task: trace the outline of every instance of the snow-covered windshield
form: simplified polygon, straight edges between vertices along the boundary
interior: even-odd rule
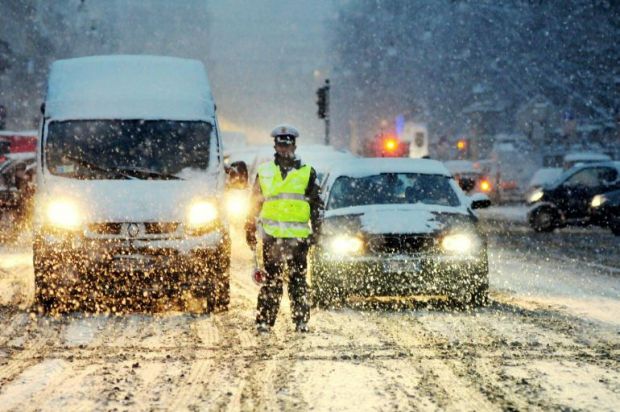
[[[459,206],[460,202],[458,196],[449,182],[449,178],[444,176],[412,173],[386,173],[363,177],[355,177],[341,176],[336,179],[330,192],[327,209],[335,209],[353,206],[380,204],[412,204],[420,202],[426,204],[446,206]]]
[[[80,120],[78,121],[56,121],[49,124],[45,150],[48,169],[52,174],[81,179],[114,179],[125,178],[127,174],[138,177],[145,176],[152,178],[173,176],[187,168],[198,169],[206,169],[208,165],[210,139],[212,130],[211,124],[202,121],[140,120]]]

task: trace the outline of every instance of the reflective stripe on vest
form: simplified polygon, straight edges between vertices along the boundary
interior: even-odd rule
[[[306,238],[312,233],[309,225],[310,215],[310,205],[305,196],[310,177],[311,168],[305,165],[298,169],[291,170],[283,180],[280,169],[273,161],[259,166],[258,174],[261,191],[265,199],[260,215],[260,220],[264,231],[271,236],[282,238]]]

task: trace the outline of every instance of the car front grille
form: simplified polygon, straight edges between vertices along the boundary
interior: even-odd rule
[[[135,237],[166,235],[172,234],[176,232],[180,224],[177,222],[147,222],[143,223],[123,222],[102,222],[98,223],[93,223],[88,225],[88,232],[92,235]],[[130,232],[130,225],[136,225],[138,229],[134,236]]]
[[[394,254],[412,254],[425,252],[430,250],[434,245],[434,238],[414,235],[388,234],[386,235],[380,235],[369,238],[367,243],[369,252],[377,254],[385,253]]]

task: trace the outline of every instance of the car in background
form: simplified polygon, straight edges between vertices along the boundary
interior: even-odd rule
[[[620,189],[596,195],[592,199],[590,206],[590,214],[592,223],[604,227],[609,227],[614,235],[620,236]]]
[[[551,184],[536,189],[528,194],[527,199],[530,206],[527,215],[527,219],[531,227],[537,232],[549,232],[568,225],[584,225],[590,223],[590,215],[589,211],[592,199],[595,195],[611,191],[620,188],[620,161],[611,162],[579,164],[566,171]]]
[[[488,177],[478,168],[476,166],[474,162],[466,160],[452,160],[443,162],[446,167],[451,173],[463,191],[469,194],[472,193],[482,193],[488,195],[493,191],[493,185]]]
[[[34,190],[36,164],[35,157],[35,153],[18,153],[7,155],[4,162],[0,163],[0,212],[6,210],[18,208],[23,204],[26,197],[30,199]]]
[[[309,272],[314,303],[321,307],[344,303],[350,295],[373,296],[396,296],[426,294],[445,295],[466,305],[485,304],[488,292],[488,267],[486,238],[477,228],[477,218],[472,209],[487,207],[490,203],[489,198],[479,193],[470,198],[461,190],[450,173],[440,161],[422,159],[384,159],[372,158],[334,165],[324,184],[325,218],[317,245],[311,249],[309,257]]]
[[[610,156],[601,153],[591,152],[577,152],[566,154],[563,159],[563,165],[564,170],[567,170],[573,167],[573,166],[581,164],[598,163],[612,160]]]
[[[33,153],[36,151],[37,137],[37,130],[27,131],[12,131],[0,130],[0,164],[7,160],[7,156],[11,154],[26,153]]]
[[[527,186],[527,194],[538,188],[551,184],[560,177],[564,170],[564,169],[557,167],[545,167],[537,170],[532,177],[529,182]]]

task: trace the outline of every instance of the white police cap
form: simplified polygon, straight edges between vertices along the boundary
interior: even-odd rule
[[[284,124],[282,124],[277,126],[272,130],[271,135],[271,136],[275,138],[279,136],[290,136],[294,138],[298,138],[299,134],[298,130],[294,127],[290,125]]]

